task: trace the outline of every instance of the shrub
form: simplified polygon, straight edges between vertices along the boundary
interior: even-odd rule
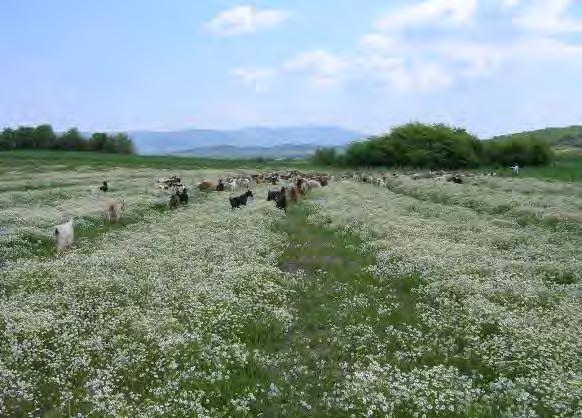
[[[533,165],[547,165],[553,160],[554,156],[551,146],[548,142],[541,140],[531,136],[524,135],[520,136],[500,137],[483,142],[484,152],[484,159],[486,163],[493,164],[508,165],[517,163],[522,166]]]
[[[428,125],[420,123],[411,123],[395,128],[389,133],[374,137],[362,142],[353,143],[346,151],[346,160],[350,165],[385,166],[406,166],[424,168],[456,168],[477,166],[480,161],[481,144],[478,139],[463,129],[450,127],[443,124]]]
[[[517,163],[522,166],[549,164],[553,159],[553,152],[550,144],[533,136],[523,134],[482,141],[462,128],[452,127],[442,124],[429,125],[420,123],[410,123],[394,128],[391,132],[352,143],[343,155],[331,149],[320,149],[315,154],[314,161],[321,164],[334,165],[346,164],[352,166],[367,166],[410,167],[430,169],[454,169],[474,167],[481,165],[508,165]]]
[[[338,151],[334,148],[318,148],[315,152],[314,156],[312,158],[313,162],[320,165],[338,165]]]

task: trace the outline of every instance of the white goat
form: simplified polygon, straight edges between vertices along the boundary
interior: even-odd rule
[[[228,183],[227,183],[226,187],[227,191],[234,192],[237,190],[237,182],[234,178],[233,180]]]
[[[74,241],[74,233],[73,218],[67,222],[56,226],[54,232],[54,236],[58,255],[66,249],[70,248]]]
[[[250,189],[250,182],[248,178],[245,178],[240,181],[240,186],[241,188]]]
[[[309,180],[306,182],[308,186],[308,190],[319,189],[322,187],[321,183],[315,180]]]

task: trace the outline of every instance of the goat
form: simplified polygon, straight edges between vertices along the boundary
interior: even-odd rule
[[[213,182],[209,181],[204,181],[200,183],[199,182],[198,189],[201,191],[212,191],[217,190],[218,185]]]
[[[226,185],[228,191],[232,192],[236,191],[238,185],[236,179],[234,179],[228,183],[227,186]]]
[[[109,222],[118,222],[121,217],[123,211],[124,211],[125,207],[125,203],[123,202],[117,202],[109,204],[105,212],[105,219]]]
[[[463,177],[462,179],[461,175],[456,174],[458,175],[454,175],[452,179],[452,182],[458,184],[463,184]]]
[[[235,197],[230,197],[229,200],[231,205],[231,209],[240,208],[240,206],[245,206],[247,203],[249,197],[254,197],[252,191],[250,191],[250,190],[239,196]]]
[[[267,196],[267,201],[272,201],[276,200],[280,193],[280,191],[277,191],[269,190]]]
[[[220,179],[217,186],[216,187],[216,191],[223,191],[225,190],[225,186],[222,179]]]
[[[63,224],[56,226],[54,232],[54,236],[56,244],[57,252],[59,255],[66,249],[70,248],[74,241],[74,233],[73,218],[67,222]]]
[[[290,198],[292,202],[297,203],[299,199],[299,190],[297,186],[293,185],[292,184],[291,189]]]
[[[240,181],[240,186],[241,188],[250,189],[250,180],[247,178],[245,178]]]
[[[170,198],[169,204],[169,208],[172,209],[176,209],[180,203],[180,199],[178,195],[176,194],[172,194]]]
[[[296,187],[297,187],[299,192],[304,195],[305,194],[307,190],[306,181],[304,178],[299,177],[296,181]]]
[[[286,189],[283,187],[277,195],[275,199],[276,206],[277,208],[285,211],[286,213],[287,205],[287,200]]]
[[[105,192],[109,191],[108,190],[108,183],[105,181],[104,180],[102,186],[99,187],[99,190]]]
[[[185,205],[188,204],[189,200],[189,197],[186,188],[183,188],[182,192],[177,194],[179,199],[180,203]]]
[[[308,180],[306,183],[309,191],[314,189],[318,189],[322,187],[322,184],[319,182],[315,180]]]

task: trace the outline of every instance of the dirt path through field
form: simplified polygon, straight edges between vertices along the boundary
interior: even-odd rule
[[[367,347],[365,334],[359,341],[353,338],[354,333],[372,333],[376,339],[381,339],[387,326],[403,326],[416,322],[415,303],[411,288],[415,281],[402,281],[399,285],[383,283],[372,274],[370,269],[375,263],[375,257],[364,250],[364,246],[360,237],[310,222],[309,217],[311,207],[307,203],[291,208],[286,218],[276,225],[276,229],[287,234],[289,244],[279,261],[279,267],[282,271],[298,275],[298,279],[293,303],[297,314],[297,321],[286,337],[286,346],[282,348],[279,357],[286,359],[276,373],[284,375],[282,382],[291,383],[292,387],[276,388],[282,392],[285,403],[275,402],[263,407],[264,416],[300,415],[319,416],[331,413],[335,416],[350,416],[347,412],[334,409],[330,411],[326,405],[339,385],[346,381],[346,365],[355,362],[360,351],[376,352],[383,356],[391,354],[388,347]],[[354,299],[359,299],[362,303],[354,304]]]

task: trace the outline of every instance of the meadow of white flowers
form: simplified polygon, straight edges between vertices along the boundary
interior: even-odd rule
[[[155,187],[156,178],[178,173],[187,186],[229,175],[215,170],[168,171],[143,169],[112,169],[105,172],[88,168],[79,171],[17,172],[0,174],[0,416],[347,416],[582,416],[582,237],[578,222],[582,215],[582,186],[536,180],[476,178],[462,185],[396,179],[386,189],[340,180],[313,194],[303,205],[314,209],[304,222],[315,231],[328,231],[330,260],[353,251],[373,261],[350,282],[337,281],[328,270],[282,272],[281,261],[290,247],[311,244],[294,242],[278,225],[291,220],[265,200],[267,187],[260,187],[247,207],[231,212],[226,193],[192,194],[190,204],[173,212],[155,209],[168,198]],[[101,211],[108,200],[124,199],[129,223],[82,237],[68,253],[58,256],[38,249],[49,244],[52,226],[73,216],[88,229],[102,222]],[[310,289],[330,289],[329,299],[318,306],[303,307],[300,300]],[[306,330],[304,315],[317,312],[318,328]],[[360,248],[334,249],[333,233],[341,245],[361,241]],[[93,190],[107,179],[113,191],[104,196]]]
[[[171,212],[146,211],[139,222],[106,233],[89,242],[77,243],[74,249],[62,257],[32,257],[24,252],[19,259],[5,261],[0,270],[0,416],[41,415],[52,411],[58,416],[80,413],[97,416],[217,416],[244,411],[257,393],[268,393],[269,381],[261,386],[255,372],[262,360],[259,350],[262,342],[278,336],[291,325],[292,316],[285,304],[288,290],[282,288],[276,262],[285,239],[271,231],[270,224],[281,214],[261,199],[238,211],[231,211],[226,194],[192,195],[190,206]],[[37,233],[59,221],[63,213],[98,217],[103,197],[86,191],[86,184],[98,184],[101,176],[76,176],[71,173],[47,173],[47,187],[29,194],[10,190],[2,193],[3,222],[15,228],[28,228]],[[154,173],[106,172],[114,191],[106,198],[123,197],[128,203],[128,217],[138,204],[146,206],[158,198]],[[181,173],[187,185],[220,173],[212,172]],[[54,178],[72,182],[60,188]],[[1,185],[13,184],[7,179]]]
[[[397,193],[346,181],[324,191],[312,221],[358,233],[365,237],[366,248],[377,256],[377,264],[371,267],[373,275],[388,282],[413,280],[417,320],[379,333],[369,332],[367,344],[372,347],[388,339],[393,353],[379,352],[347,367],[348,379],[338,383],[333,401],[358,409],[390,410],[399,403],[409,414],[457,414],[529,416],[581,416],[582,409],[582,236],[573,221],[582,215],[581,185],[548,183],[532,180],[478,179],[468,185],[441,184],[433,181],[393,180],[389,187]],[[534,213],[530,222],[521,225],[523,213]],[[555,222],[544,222],[551,216]]]

